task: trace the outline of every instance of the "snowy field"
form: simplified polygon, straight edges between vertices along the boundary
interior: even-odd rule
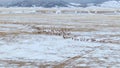
[[[0,14],[0,68],[120,68],[120,15],[113,15],[93,14]]]
[[[90,6],[85,8],[80,7],[76,8],[78,7],[71,8],[65,7],[57,8],[53,7],[55,8],[49,8],[35,7],[30,7],[32,8],[28,7],[10,7],[8,8],[0,7],[0,14],[30,14],[28,13],[35,14],[39,14],[37,13],[42,14],[105,14],[109,15],[114,14],[112,15],[119,14],[120,14],[120,9],[119,8],[115,8],[103,7],[94,6]]]

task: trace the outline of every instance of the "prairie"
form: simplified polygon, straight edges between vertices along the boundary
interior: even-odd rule
[[[11,68],[48,68],[46,67],[53,68],[103,68],[119,68],[120,66],[120,47],[119,49],[120,41],[120,15],[114,15],[94,14],[41,14],[37,13],[33,14],[29,13],[27,14],[0,14],[0,67]]]

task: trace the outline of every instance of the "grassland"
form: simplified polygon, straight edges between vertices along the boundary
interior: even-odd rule
[[[41,39],[38,44],[39,45],[41,46],[45,46],[47,44],[41,44],[42,42],[45,43],[49,44],[49,46],[53,46],[55,43],[48,43],[49,39],[45,37],[50,36],[54,37],[55,36],[62,38],[60,39],[55,37],[51,41],[57,40],[57,42],[61,42],[61,39],[63,40],[61,44],[57,43],[56,44],[56,45],[60,51],[56,53],[52,52],[47,52],[48,57],[52,55],[59,55],[65,58],[59,61],[59,59],[54,61],[53,57],[51,60],[53,59],[53,61],[48,61],[43,59],[42,61],[38,59],[32,59],[16,56],[18,57],[17,59],[13,58],[9,58],[12,57],[9,53],[7,58],[5,58],[6,50],[4,51],[0,50],[0,54],[3,56],[0,60],[0,65],[1,67],[12,68],[30,68],[28,67],[45,68],[49,67],[52,68],[94,68],[92,67],[101,68],[101,67],[114,68],[112,67],[119,68],[120,66],[120,53],[119,55],[120,49],[119,47],[120,43],[120,15],[113,15],[93,14],[0,14],[0,41],[1,39],[0,48],[1,48],[7,45],[12,46],[17,46],[18,44],[18,47],[28,45],[33,45],[33,47],[37,45],[34,40],[35,41],[39,40],[39,38],[43,38],[45,40],[41,41]],[[74,49],[72,52],[72,50],[64,51],[67,47],[69,50],[69,46],[70,47]],[[63,42],[67,40],[71,40],[72,44],[66,44],[68,42]],[[64,44],[69,45],[67,46],[63,46],[63,48],[59,48],[59,46],[65,45]],[[29,39],[36,39],[31,41],[34,41],[33,42],[32,43]],[[25,43],[27,42],[22,42],[20,41],[25,41],[28,40],[27,44]],[[42,53],[41,51],[39,52],[42,57]],[[39,37],[39,35],[44,35],[46,36],[41,36]],[[31,49],[30,52],[32,52]],[[37,53],[37,48],[36,51]],[[18,53],[19,55],[19,50]]]

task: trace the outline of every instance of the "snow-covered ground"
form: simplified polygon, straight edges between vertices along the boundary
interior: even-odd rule
[[[25,7],[21,8],[22,7],[16,7],[6,8],[0,7],[0,14],[120,14],[120,12],[119,8],[116,8],[108,7],[107,6],[103,4],[104,5],[98,6],[89,6],[85,8],[81,7],[71,7],[73,6],[69,7],[65,7],[55,8],[57,7],[52,8],[48,8],[34,7],[29,8]],[[106,7],[102,7],[102,6],[106,6]]]
[[[109,1],[105,2],[100,5],[101,7],[114,8],[120,8],[120,1],[111,0],[113,1]]]
[[[120,51],[119,45],[115,44],[111,44],[95,43],[87,42],[75,41],[71,39],[64,39],[61,37],[56,36],[42,35],[20,35],[22,36],[17,36],[6,41],[2,40],[1,39],[0,45],[1,43],[0,50],[0,59],[3,60],[23,61],[26,62],[50,62],[55,62],[60,63],[65,61],[66,60],[70,59],[66,65],[71,66],[75,65],[76,67],[78,64],[81,68],[83,64],[86,68],[87,66],[94,67],[106,67],[108,66],[119,67],[120,60],[119,56],[120,58],[119,49]],[[77,56],[80,58],[72,59],[70,58],[77,57]],[[7,64],[4,64],[0,66],[3,66]],[[81,64],[78,63],[80,62]],[[8,63],[9,65],[9,62]],[[77,62],[77,65],[76,64]]]
[[[0,17],[0,68],[48,68],[98,68],[119,68],[120,66],[120,47],[120,19],[119,21],[120,16],[118,15],[95,15],[87,14],[89,15],[63,14],[51,14],[53,15],[47,14],[1,14]]]

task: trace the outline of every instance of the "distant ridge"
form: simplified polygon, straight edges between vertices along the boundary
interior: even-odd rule
[[[115,7],[113,6],[118,7],[120,7],[119,3],[120,5],[120,0],[0,0],[0,6],[3,7],[43,7],[47,8],[56,7],[83,7],[94,6],[109,7]]]

